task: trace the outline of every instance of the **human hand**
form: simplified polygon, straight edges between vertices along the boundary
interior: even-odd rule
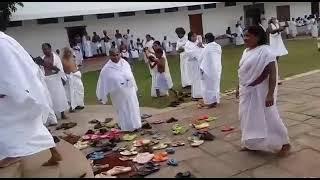
[[[266,98],[266,102],[264,103],[266,103],[266,107],[270,107],[274,105],[274,96],[270,94],[268,94]]]

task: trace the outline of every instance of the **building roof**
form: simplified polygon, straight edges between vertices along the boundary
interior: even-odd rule
[[[87,15],[109,13],[115,13],[131,11],[138,11],[155,9],[159,9],[177,7],[189,6],[214,3],[216,2],[23,2],[24,8],[18,7],[16,12],[12,15],[11,19],[12,21],[27,20],[47,18],[52,18],[70,16]]]

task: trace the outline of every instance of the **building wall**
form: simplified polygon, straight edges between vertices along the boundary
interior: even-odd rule
[[[60,48],[62,48],[69,45],[67,33],[65,27],[80,26],[84,25],[87,26],[87,32],[91,37],[93,32],[97,32],[102,37],[102,30],[107,30],[110,37],[114,37],[114,33],[116,29],[119,29],[120,33],[125,33],[128,28],[129,28],[136,39],[138,37],[144,39],[146,34],[151,34],[156,40],[163,40],[163,36],[167,35],[169,41],[174,42],[176,41],[176,35],[174,31],[176,27],[183,27],[189,32],[189,19],[188,14],[193,14],[202,13],[203,29],[203,33],[212,32],[216,35],[224,34],[227,27],[230,26],[232,31],[234,32],[236,22],[240,16],[244,16],[243,5],[252,4],[248,2],[237,2],[237,6],[228,7],[224,7],[224,3],[216,3],[217,7],[212,9],[204,9],[192,11],[188,11],[186,7],[181,7],[178,12],[164,13],[164,9],[161,9],[161,14],[147,14],[143,11],[136,12],[136,16],[124,17],[119,17],[116,13],[114,18],[98,19],[93,15],[84,16],[84,21],[63,23],[63,18],[59,18],[59,24],[38,25],[35,20],[23,21],[23,27],[18,27],[8,28],[6,33],[12,36],[33,56],[41,55],[41,44],[48,41],[53,47],[54,50]],[[311,2],[281,2],[277,3],[271,2],[264,2],[266,18],[276,17],[276,6],[283,5],[290,5],[290,13],[291,17],[303,16],[311,13]]]

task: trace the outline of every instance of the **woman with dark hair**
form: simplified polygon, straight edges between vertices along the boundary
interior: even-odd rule
[[[244,51],[240,61],[238,70],[239,84],[236,96],[240,98],[239,111],[242,135],[241,142],[244,150],[258,150],[263,151],[276,152],[281,156],[287,155],[290,149],[289,139],[287,130],[279,115],[276,104],[277,90],[277,62],[275,56],[267,44],[267,36],[263,29],[259,26],[250,26],[245,34],[245,44],[247,48]]]

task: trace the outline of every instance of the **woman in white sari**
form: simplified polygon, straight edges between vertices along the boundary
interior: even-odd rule
[[[282,156],[287,155],[290,149],[289,139],[287,129],[281,119],[276,105],[277,91],[277,62],[275,56],[267,44],[267,35],[261,27],[257,26],[248,27],[248,30],[245,34],[245,44],[247,48],[244,51],[239,64],[238,77],[239,75],[239,84],[237,94],[237,98],[240,98],[239,111],[242,135],[241,142],[244,150],[257,150],[262,151],[275,152]]]

